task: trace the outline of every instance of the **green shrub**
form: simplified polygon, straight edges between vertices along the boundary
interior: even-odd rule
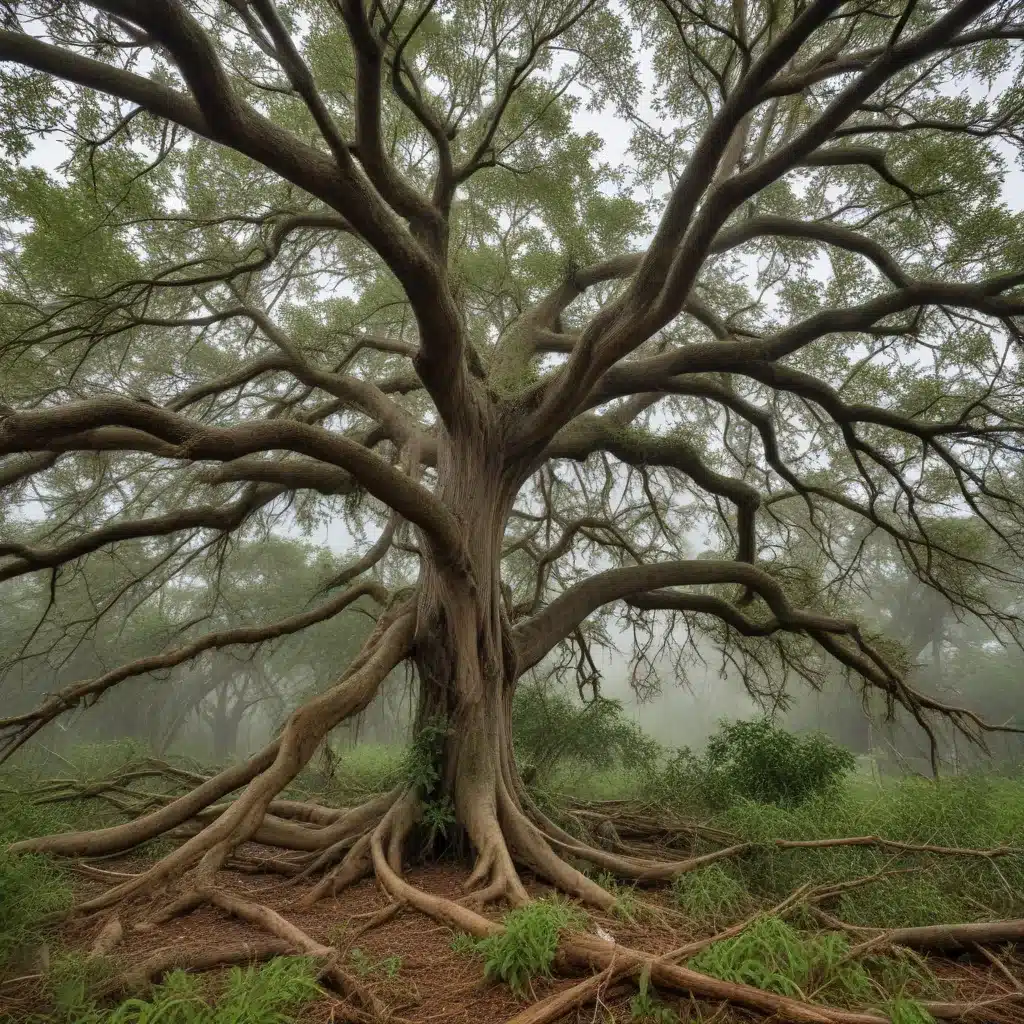
[[[796,735],[776,726],[767,718],[748,721],[722,721],[718,731],[710,737],[703,755],[697,755],[688,748],[680,748],[672,753],[658,771],[650,774],[645,787],[645,796],[650,802],[674,805],[699,805],[712,809],[724,809],[742,800],[783,807],[795,807],[818,795],[834,792],[856,767],[856,758],[852,753],[821,734]]]
[[[738,798],[782,806],[797,806],[813,796],[832,790],[856,768],[856,759],[852,753],[821,734],[798,736],[774,725],[769,719],[723,722],[718,732],[709,739],[701,763],[709,793],[723,803]]]
[[[577,907],[554,897],[533,902],[510,912],[502,919],[506,930],[498,935],[475,941],[472,948],[483,957],[485,976],[489,979],[496,978],[506,983],[516,996],[521,997],[527,994],[533,978],[538,976],[549,977],[561,933],[566,930],[582,928],[586,917]]]
[[[574,763],[591,769],[606,770],[617,766],[632,771],[647,769],[655,763],[660,753],[660,746],[646,735],[638,725],[626,718],[621,702],[600,697],[585,704],[573,698],[565,691],[545,683],[526,683],[518,687],[514,697],[512,718],[514,746],[525,775],[533,785],[543,786],[550,783],[561,764]]]

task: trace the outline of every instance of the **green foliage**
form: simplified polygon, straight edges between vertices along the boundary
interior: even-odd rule
[[[816,992],[830,1000],[845,1002],[863,1001],[872,994],[870,977],[861,965],[845,959],[850,947],[845,938],[835,934],[804,936],[778,917],[766,915],[756,919],[738,935],[713,944],[691,960],[690,964],[694,969],[727,981],[747,984],[784,995],[805,999]]]
[[[550,684],[536,682],[520,684],[515,693],[512,718],[514,746],[525,776],[529,777],[532,785],[542,787],[551,783],[560,766],[571,765],[600,770],[617,766],[629,771],[647,770],[653,766],[660,752],[660,746],[644,734],[637,724],[627,719],[621,702],[600,697],[588,703],[574,699],[565,691]]]
[[[407,782],[418,790],[421,797],[425,800],[429,800],[433,794],[440,779],[440,765],[449,730],[446,722],[441,719],[435,719],[424,724],[414,738],[404,758],[402,772]]]
[[[422,810],[423,821],[428,830],[427,843],[428,848],[432,847],[438,837],[447,838],[449,829],[456,824],[456,816],[454,806],[449,796],[442,799],[426,804]]]
[[[737,878],[725,867],[717,863],[712,863],[706,867],[679,875],[673,880],[673,897],[678,907],[691,918],[715,927],[734,919],[751,906],[751,897],[742,880]]]
[[[34,807],[25,798],[7,797],[0,800],[0,967],[39,941],[43,933],[45,916],[64,910],[70,903],[71,893],[64,874],[47,858],[39,855],[13,854],[8,851],[7,844],[26,837],[42,834],[61,824],[61,817],[49,807]]]
[[[402,958],[395,955],[376,960],[360,948],[356,947],[349,952],[349,959],[356,973],[363,977],[367,977],[374,974],[381,974],[391,980],[397,977],[402,965]]]
[[[795,735],[775,725],[767,718],[749,721],[723,721],[718,731],[709,738],[704,754],[698,757],[685,750],[679,751],[668,766],[668,772],[679,776],[683,785],[696,790],[705,806],[724,807],[740,799],[788,807],[796,806],[816,795],[834,790],[857,766],[854,754],[822,735]]]
[[[898,998],[891,1001],[885,1008],[892,1024],[934,1024],[934,1017],[916,1000],[904,998]]]
[[[554,897],[548,899],[538,900],[509,912],[503,919],[505,930],[501,934],[474,941],[471,946],[477,954],[483,957],[485,978],[502,980],[519,997],[526,995],[535,976],[549,977],[561,933],[567,930],[582,928],[586,919],[582,911],[565,901]]]
[[[217,1024],[291,1024],[298,1019],[298,1011],[318,997],[321,991],[316,982],[316,964],[305,958],[281,957],[255,967],[230,969],[220,991],[213,992],[207,979],[181,971],[174,971],[146,998],[133,998],[108,1011],[88,1000],[82,985],[67,985],[57,995],[57,1020],[71,1024]]]
[[[455,952],[462,955],[471,955],[477,952],[477,941],[471,934],[464,932],[457,932],[452,935],[450,942],[450,948]]]
[[[712,819],[712,823],[758,845],[755,850],[730,865],[756,897],[775,902],[812,877],[817,883],[835,882],[888,870],[913,869],[912,873],[886,878],[844,894],[836,913],[856,924],[875,927],[952,922],[988,917],[1019,917],[1024,911],[1024,861],[1011,857],[994,862],[974,858],[907,854],[865,846],[781,851],[772,845],[775,839],[808,840],[873,835],[904,842],[976,849],[1024,845],[1024,779],[962,777],[936,781],[914,778],[886,781],[882,787],[853,783],[792,808],[741,801]]]
[[[657,1001],[653,994],[653,990],[650,984],[650,968],[645,965],[638,980],[638,991],[631,999],[629,1005],[631,1020],[639,1024],[676,1024],[680,1018],[672,1009]]]
[[[834,933],[803,933],[776,916],[762,915],[750,923],[740,934],[713,944],[692,959],[690,964],[694,969],[727,981],[747,984],[792,997],[845,1005],[892,999],[909,1022],[920,1008],[909,996],[909,992],[936,994],[939,990],[936,980],[912,951],[899,951],[891,955],[850,959],[850,945],[844,936]]]

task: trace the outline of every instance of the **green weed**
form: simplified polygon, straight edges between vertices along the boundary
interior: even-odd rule
[[[673,880],[673,897],[678,907],[689,916],[696,920],[716,928],[720,925],[736,918],[752,905],[751,896],[744,884],[719,863],[712,863],[706,867],[679,875]]]
[[[315,965],[305,958],[281,957],[257,967],[232,968],[216,995],[207,979],[181,971],[174,971],[146,998],[131,998],[109,1011],[89,1001],[80,985],[58,992],[56,1020],[70,1024],[216,1024],[292,1024],[298,1011],[318,997],[321,991],[315,980]]]
[[[450,948],[455,952],[462,955],[474,955],[477,951],[477,940],[473,936],[468,933],[462,932],[457,932],[452,935],[450,942]]]
[[[778,917],[762,916],[754,921],[738,935],[714,944],[691,960],[692,968],[727,981],[747,984],[783,995],[806,1000],[811,993],[824,996],[830,1001],[843,1002],[863,1001],[871,995],[873,988],[868,974],[860,964],[844,960],[850,948],[845,938],[835,934],[804,936]]]
[[[501,934],[472,942],[472,949],[484,959],[485,978],[503,980],[517,997],[523,997],[531,987],[532,979],[539,976],[550,977],[560,935],[566,930],[582,928],[587,919],[581,910],[565,901],[553,897],[534,902],[507,913],[503,920],[505,931]]]
[[[843,1005],[868,1003],[887,998],[896,1000],[904,1013],[911,1014],[919,1007],[909,996],[910,992],[938,994],[939,984],[919,958],[909,952],[851,960],[848,939],[836,933],[803,933],[777,917],[766,915],[755,920],[738,935],[711,945],[690,961],[694,969],[724,980],[747,984],[788,996]],[[908,1024],[920,1024],[911,1016],[906,1018]]]
[[[36,807],[22,797],[6,797],[0,803],[0,968],[38,942],[44,929],[44,920],[49,915],[63,910],[70,904],[71,892],[64,875],[48,858],[37,855],[14,855],[6,850],[9,843],[26,837],[59,830],[62,823],[60,814],[48,807]]]
[[[934,1017],[918,1002],[911,999],[900,998],[890,1001],[885,1008],[892,1024],[934,1024]]]
[[[373,974],[382,974],[392,980],[397,977],[402,965],[402,958],[398,956],[389,956],[376,961],[364,951],[358,947],[352,949],[349,954],[349,958],[356,973],[363,977],[367,977]]]

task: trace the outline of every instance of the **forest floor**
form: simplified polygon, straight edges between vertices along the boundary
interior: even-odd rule
[[[411,910],[404,910],[359,935],[344,922],[367,920],[388,907],[390,901],[369,878],[307,910],[296,909],[296,890],[273,876],[224,871],[220,882],[225,891],[276,910],[317,940],[338,949],[398,1022],[469,1024],[508,1022],[532,1002],[573,986],[576,978],[534,978],[528,998],[516,998],[505,984],[484,979],[480,958],[453,947],[454,932]],[[147,932],[131,932],[108,959],[107,969],[119,974],[173,949],[183,960],[253,941],[252,927],[213,907],[205,906]],[[729,1004],[676,998],[660,992],[646,1016],[632,1001],[637,988],[627,984],[602,993],[597,1003],[591,1002],[561,1018],[569,1024],[660,1023],[674,1020],[721,1024],[766,1018]],[[944,1000],[978,1005],[1004,996],[1024,988],[1024,952],[1007,947],[999,951],[998,962],[986,960],[981,953],[971,957],[921,956],[920,966],[935,977],[935,990]],[[666,912],[660,920],[631,921],[591,911],[588,922],[623,944],[659,955],[714,932],[694,921],[687,924],[674,915],[668,890],[645,891],[645,902]],[[45,975],[31,972],[14,985],[0,975],[0,1022],[57,1021]],[[429,892],[455,899],[461,898],[465,867],[452,861],[409,868],[409,881]],[[69,923],[60,927],[48,937],[49,948],[86,955],[103,923]],[[337,1000],[327,994],[302,1008],[302,1024],[319,1024],[346,1019]],[[1009,1004],[974,1017],[995,1024],[1024,1024],[1024,1005]],[[75,898],[89,898],[106,888],[104,881],[78,876],[72,886]],[[104,871],[134,873],[149,863],[139,857],[104,860]],[[550,890],[527,877],[530,896],[544,897]],[[153,907],[167,900],[153,897]],[[146,905],[135,908],[145,917]]]
[[[1003,1024],[1024,1024],[1024,946],[991,941],[944,953],[888,945],[864,952],[866,930],[1010,920],[1024,928],[1024,781],[964,779],[937,786],[915,779],[867,788],[858,782],[839,794],[795,810],[741,804],[687,834],[675,812],[663,809],[656,819],[638,802],[610,799],[611,791],[578,793],[574,813],[614,817],[625,829],[656,821],[664,833],[640,842],[663,845],[672,857],[703,853],[736,837],[750,845],[748,852],[683,876],[675,885],[635,889],[600,878],[618,897],[614,913],[588,911],[581,929],[656,956],[716,935],[719,960],[679,960],[711,975],[823,1004],[873,1012],[900,1024],[928,1024],[922,1009],[955,1003],[976,1007],[971,1019]],[[163,849],[57,868],[40,858],[12,858],[1,852],[8,841],[31,834],[102,824],[114,814],[95,799],[68,800],[51,788],[50,802],[0,795],[0,1020],[20,1024],[251,1024],[350,1020],[350,1007],[319,989],[296,1014],[178,1017],[124,1002],[128,989],[76,1009],[55,989],[55,976],[105,985],[166,956],[187,964],[228,949],[267,947],[267,934],[209,904],[143,931],[132,928],[175,893],[157,893],[149,903],[135,902],[121,942],[99,960],[88,956],[109,918],[70,919],[43,930],[25,930],[34,953],[47,949],[50,967],[10,953],[18,943],[19,899],[35,907],[52,888],[52,910],[86,899],[147,866]],[[217,879],[222,892],[276,911],[319,943],[337,949],[339,962],[375,994],[391,1021],[505,1024],[541,1000],[577,985],[579,978],[533,976],[519,997],[502,981],[486,979],[483,955],[461,936],[407,907],[387,915],[389,899],[370,878],[305,910],[297,905],[307,883],[292,886],[280,875],[224,870]],[[559,1020],[658,1024],[766,1019],[733,1004],[698,1000],[660,989],[640,999],[636,978],[603,989]],[[467,867],[451,859],[406,867],[408,880],[428,892],[460,900]],[[203,974],[203,998],[216,1003],[225,972]],[[903,850],[836,842],[850,836],[886,837]],[[544,898],[550,890],[524,875],[530,896]],[[238,852],[254,860],[268,851],[253,846]],[[725,939],[722,931],[741,923],[740,935]],[[505,912],[499,905],[485,912],[497,920]]]
[[[351,940],[343,923],[385,909],[390,902],[371,878],[362,881],[333,898],[324,899],[307,911],[295,909],[296,891],[273,876],[224,871],[220,882],[225,891],[276,910],[320,942],[338,947],[395,1016],[413,1024],[435,1021],[463,1024],[506,1021],[526,1005],[502,983],[485,980],[479,958],[452,948],[453,932],[408,909]],[[253,940],[253,928],[213,907],[206,906],[147,932],[128,935],[112,957],[117,967],[123,970],[171,947],[185,954],[208,952]],[[680,944],[681,932],[660,924],[632,925],[606,915],[590,914],[591,921],[624,942],[660,954]],[[462,898],[465,867],[452,861],[410,868],[406,877],[423,890],[455,899]],[[24,1019],[47,1010],[49,993],[41,976],[19,987],[18,993],[0,991],[0,1018]],[[87,953],[103,923],[64,926],[51,938],[52,946]],[[626,993],[603,1005],[603,1017],[590,1005],[578,1020],[631,1021]],[[332,1021],[337,1001],[327,997],[308,1005],[301,1015],[304,1022]],[[573,985],[575,979],[537,978],[532,983],[536,999]],[[105,883],[81,877],[73,885],[75,897],[84,899],[103,891]],[[121,858],[104,862],[106,870],[136,872],[146,865],[142,859]],[[528,881],[527,887],[533,896],[545,896],[548,888]],[[500,909],[490,908],[489,916],[500,917]],[[146,907],[139,906],[140,916],[146,917]]]

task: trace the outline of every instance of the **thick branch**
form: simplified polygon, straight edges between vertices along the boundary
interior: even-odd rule
[[[426,490],[359,443],[311,425],[285,419],[256,421],[233,427],[206,426],[167,410],[117,397],[78,402],[56,408],[14,412],[0,416],[0,454],[52,449],[54,441],[99,427],[116,426],[135,428],[174,446],[174,456],[180,459],[225,461],[276,448],[290,450],[347,470],[371,493],[423,530],[445,561],[454,565],[464,565],[460,526],[448,510]]]

